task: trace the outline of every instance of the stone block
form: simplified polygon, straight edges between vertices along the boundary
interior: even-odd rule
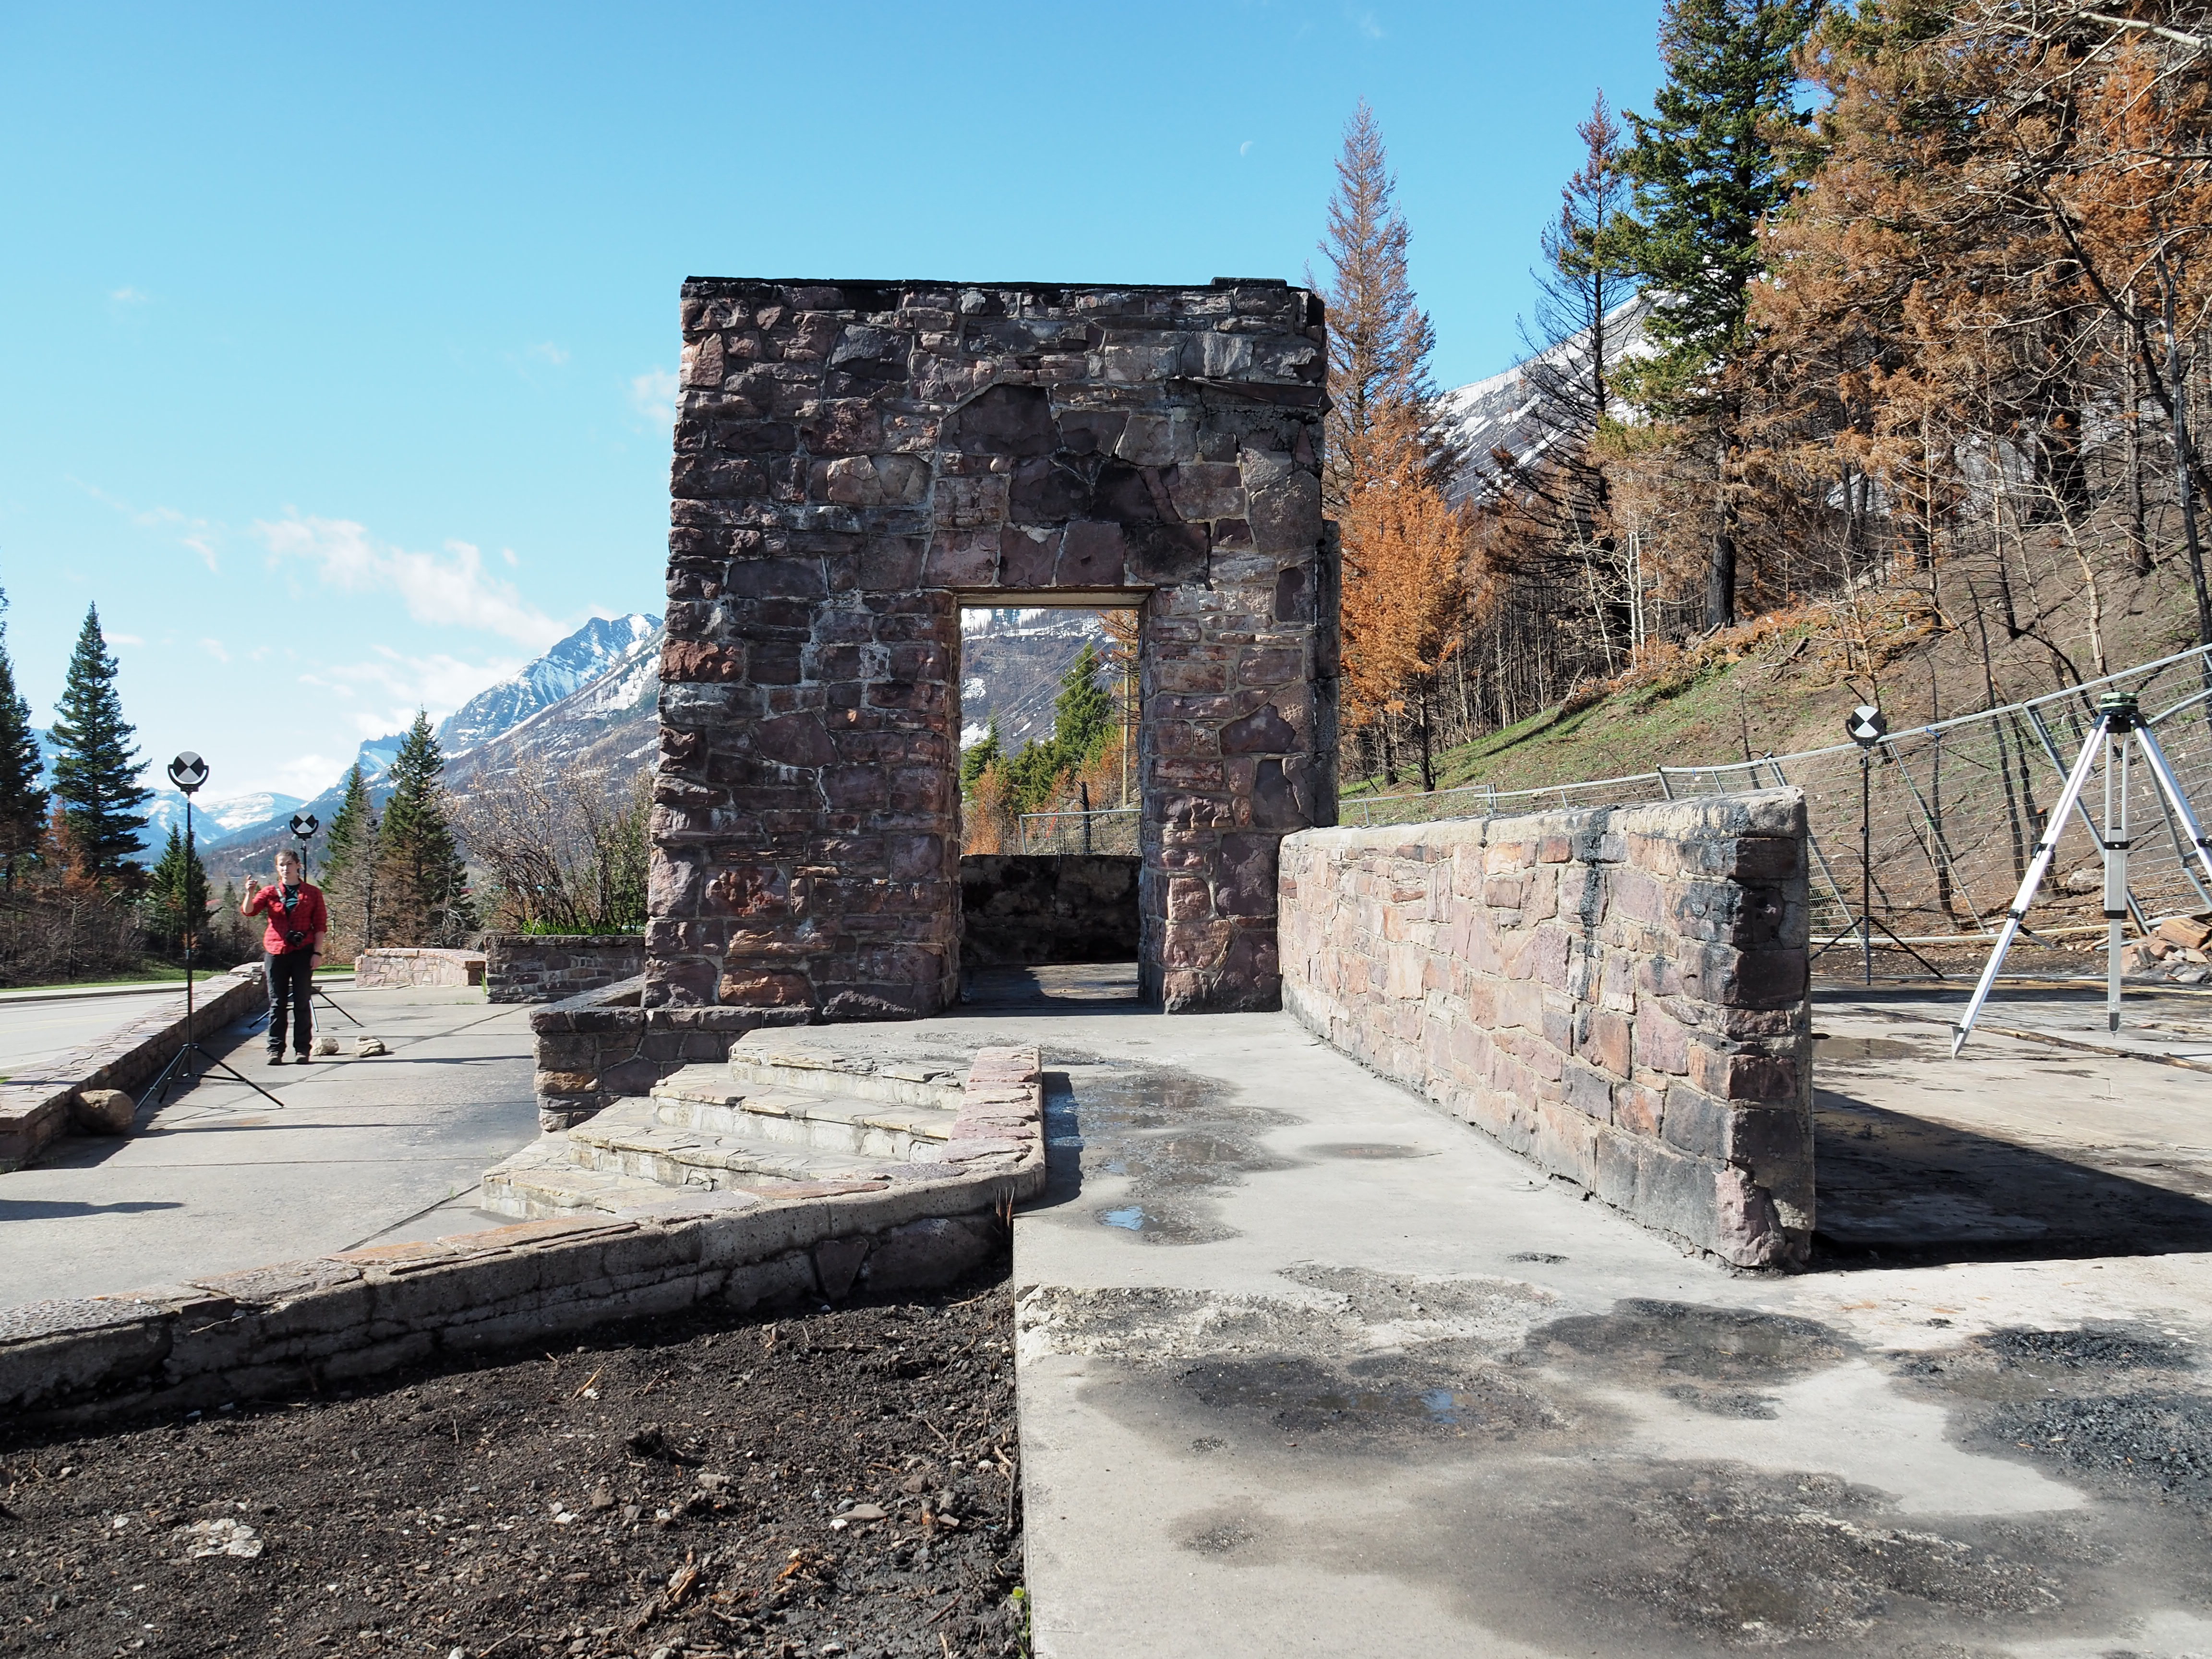
[[[88,1089],[79,1091],[73,1098],[70,1115],[73,1125],[81,1134],[106,1137],[129,1135],[135,1126],[136,1103],[130,1094],[119,1089]]]

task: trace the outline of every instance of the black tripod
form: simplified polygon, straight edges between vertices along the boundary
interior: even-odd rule
[[[187,915],[184,932],[186,1007],[184,1043],[137,1103],[142,1110],[149,1101],[159,1105],[172,1087],[192,1082],[191,1061],[197,1056],[204,1073],[220,1072],[281,1107],[284,1103],[201,1046],[194,1035],[194,945],[200,917]],[[174,757],[167,769],[169,778],[185,798],[185,877],[186,908],[191,908],[191,872],[195,866],[195,842],[191,798],[210,775],[206,763],[194,752],[185,750]]]
[[[1860,748],[1862,900],[1859,915],[1852,933],[1833,937],[1808,959],[1808,965],[1832,946],[1855,933],[1861,950],[1865,985],[1872,986],[1871,950],[1873,933],[1879,930],[1894,947],[1903,951],[1939,980],[1946,976],[1923,956],[1907,944],[1885,922],[1872,915],[1870,795],[1870,775],[1874,750],[1887,732],[1887,719],[1874,705],[1860,704],[1846,720],[1847,732]]]
[[[290,819],[289,827],[299,843],[303,878],[308,869],[307,857],[308,843],[321,827],[316,815],[295,813]],[[362,1023],[319,987],[314,984],[312,971],[309,976],[310,994],[360,1028]]]

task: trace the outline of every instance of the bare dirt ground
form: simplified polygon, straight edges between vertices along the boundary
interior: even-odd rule
[[[0,1431],[0,1654],[164,1655],[435,1654],[439,1659],[522,1659],[522,1656],[1000,1656],[1024,1651],[1010,1297],[1002,1275],[930,1299],[866,1304],[775,1317],[707,1311],[604,1330],[543,1352],[489,1356],[477,1367],[410,1372],[329,1399],[240,1402],[235,1409],[90,1433]]]

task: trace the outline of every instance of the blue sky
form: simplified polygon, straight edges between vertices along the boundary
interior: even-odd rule
[[[6,4],[0,15],[0,568],[19,683],[44,722],[87,603],[98,602],[148,757],[195,747],[213,763],[210,798],[267,787],[310,794],[333,779],[362,738],[452,708],[594,613],[659,610],[678,286],[686,274],[1201,282],[1220,275],[1302,276],[1314,254],[1343,120],[1363,94],[1377,110],[1413,233],[1413,278],[1437,325],[1439,381],[1463,384],[1514,360],[1538,231],[1578,155],[1573,129],[1601,86],[1617,106],[1649,107],[1658,0],[1553,4],[1131,3],[283,7]]]

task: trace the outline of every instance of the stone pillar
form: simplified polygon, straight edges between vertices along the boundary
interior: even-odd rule
[[[1276,842],[1286,831],[1334,822],[1334,566],[1319,514],[1318,450],[1327,344],[1319,300],[1279,283],[1225,281],[1199,288],[1031,289],[926,283],[813,284],[694,279],[684,288],[684,369],[676,453],[645,1006],[774,1006],[836,1020],[933,1013],[957,994],[960,836],[956,783],[960,605],[1140,604],[1145,614],[1141,723],[1144,982],[1170,1010],[1273,1007],[1279,992],[1273,945]]]

